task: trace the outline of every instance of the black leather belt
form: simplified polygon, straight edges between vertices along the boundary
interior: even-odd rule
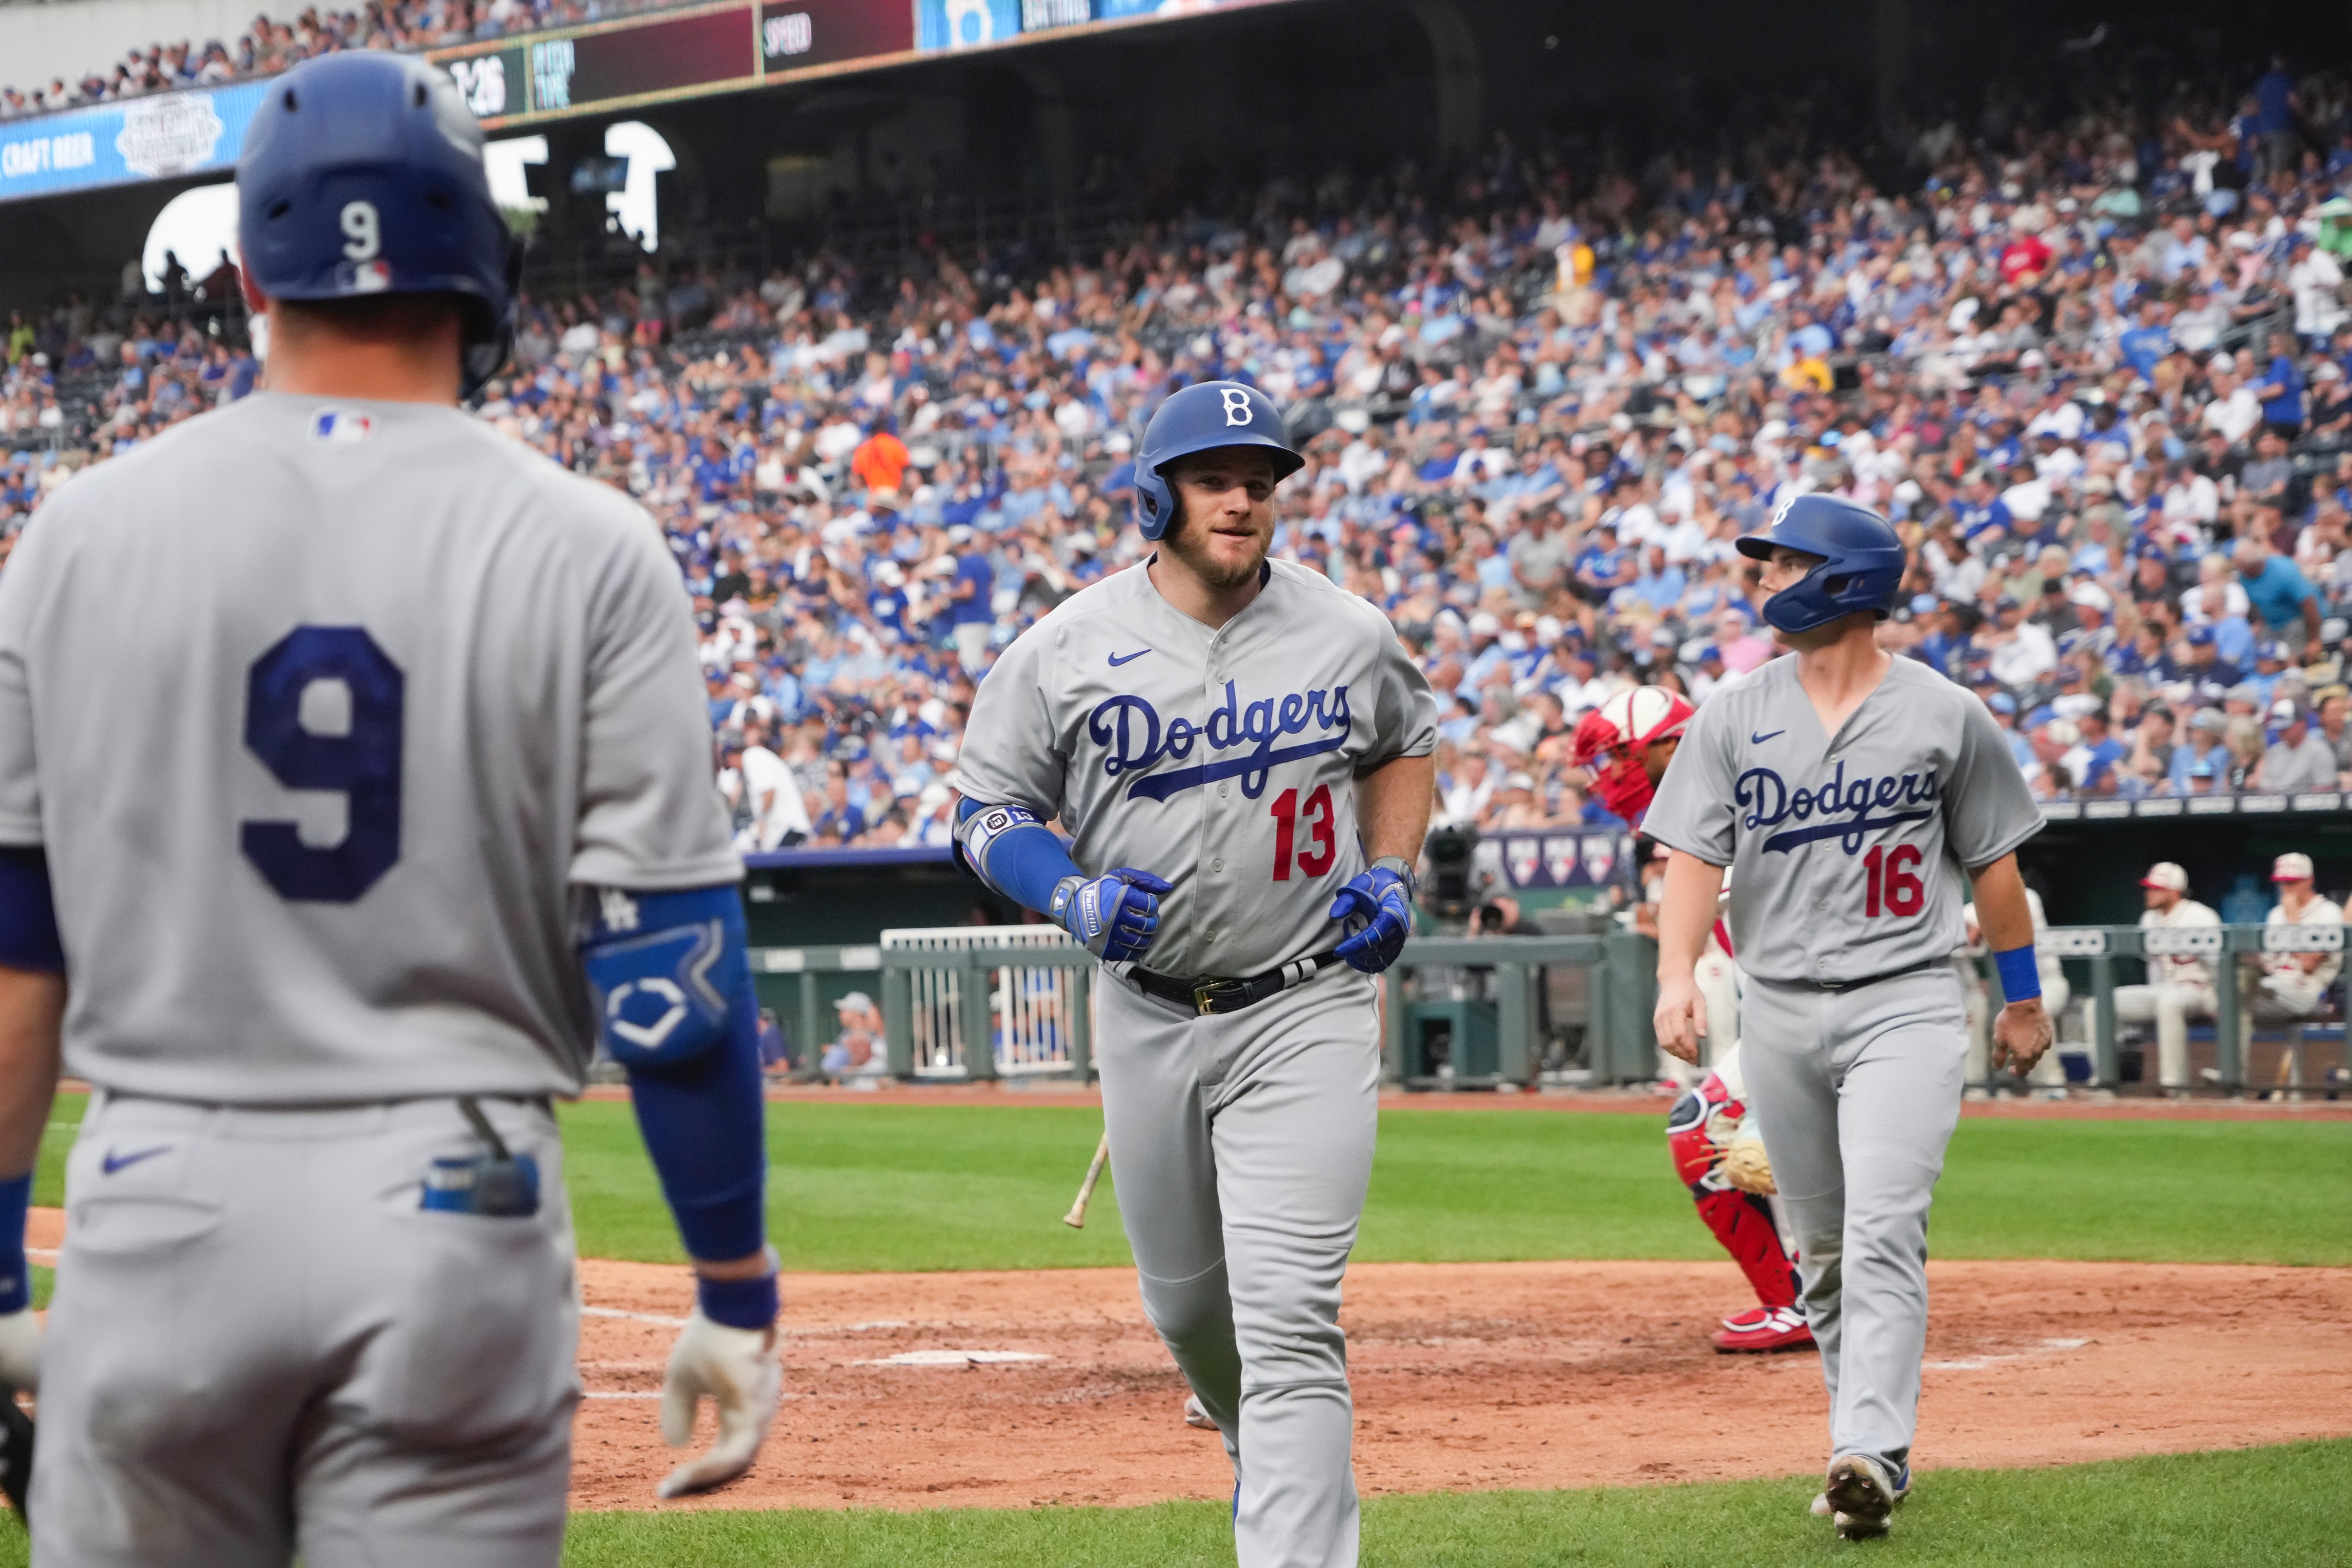
[[[1948,967],[1949,959],[1929,959],[1898,968],[1850,980],[1798,982],[1824,990],[1839,992],[1855,989],[1914,974]]]
[[[1299,959],[1248,977],[1200,977],[1189,980],[1159,974],[1138,967],[1129,969],[1126,977],[1149,995],[1194,1010],[1197,1015],[1205,1016],[1234,1012],[1267,999],[1309,978],[1338,957],[1335,948]]]

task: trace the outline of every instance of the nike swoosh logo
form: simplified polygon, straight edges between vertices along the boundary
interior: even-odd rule
[[[1108,655],[1108,662],[1114,668],[1136,660],[1153,650],[1148,648],[1126,655],[1113,654]]]
[[[1756,734],[1752,732],[1750,737],[1751,744],[1762,744],[1785,733],[1785,728],[1763,734]]]
[[[111,1175],[130,1166],[169,1151],[170,1145],[160,1145],[125,1155],[109,1151],[102,1160],[102,1173]]]

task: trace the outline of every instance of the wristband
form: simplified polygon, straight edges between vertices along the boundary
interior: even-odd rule
[[[764,1330],[773,1322],[780,1312],[780,1279],[774,1249],[768,1249],[769,1271],[755,1278],[718,1280],[697,1275],[698,1305],[705,1317],[725,1326],[751,1331]]]
[[[24,1311],[30,1303],[30,1275],[23,1242],[34,1176],[31,1173],[0,1183],[0,1316]]]
[[[2035,946],[2028,945],[2011,949],[1995,952],[1993,956],[2005,1002],[2012,1003],[2039,998],[2042,994]]]

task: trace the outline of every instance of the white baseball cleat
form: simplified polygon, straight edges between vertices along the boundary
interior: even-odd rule
[[[1208,1414],[1197,1396],[1188,1396],[1183,1406],[1183,1417],[1185,1425],[1192,1427],[1213,1431],[1218,1429],[1215,1422]]]

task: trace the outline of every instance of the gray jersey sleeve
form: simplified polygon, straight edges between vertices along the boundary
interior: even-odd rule
[[[1376,746],[1357,767],[1360,777],[1400,757],[1423,757],[1433,752],[1437,738],[1435,697],[1423,673],[1417,667],[1385,616],[1377,615],[1378,688],[1374,710]]]
[[[42,843],[41,801],[34,746],[33,714],[26,659],[32,621],[43,599],[43,540],[55,523],[54,507],[25,530],[0,579],[0,846],[23,847]]]
[[[1964,869],[1973,872],[2000,859],[2033,836],[2042,827],[2042,818],[2002,733],[1984,704],[1971,695],[1962,704],[1962,737],[1951,788],[1943,795],[1947,843],[1950,854]]]
[[[1731,743],[1736,737],[1736,725],[1727,716],[1728,704],[1717,700],[1697,709],[1660,783],[1639,831],[1669,847],[1720,867],[1732,864],[1736,849],[1735,821],[1737,809]]]
[[[1069,763],[1056,717],[1060,706],[1048,688],[1061,629],[1048,616],[1017,639],[986,673],[976,692],[952,782],[966,798],[987,804],[1021,805],[1048,821],[1063,818]]]
[[[731,846],[729,821],[713,785],[711,737],[689,603],[678,575],[649,519],[639,519],[604,562],[590,598],[580,815],[570,876],[575,884],[659,891],[740,880],[741,866]]]

